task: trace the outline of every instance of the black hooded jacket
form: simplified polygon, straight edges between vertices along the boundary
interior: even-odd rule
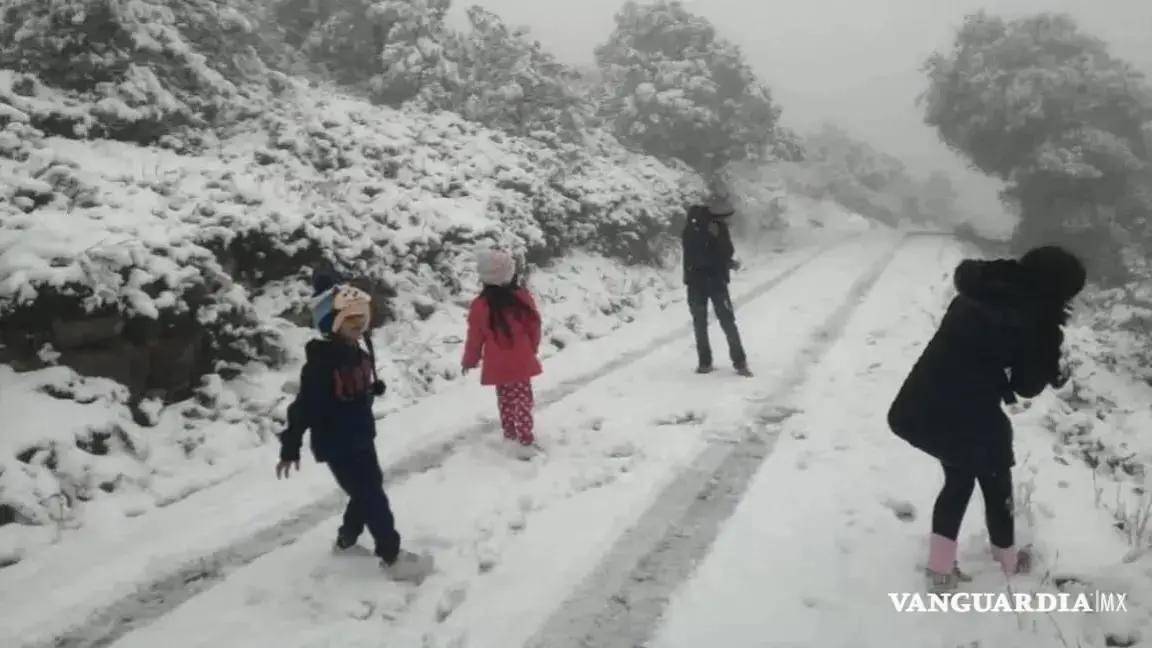
[[[888,413],[888,422],[893,432],[916,447],[947,464],[987,470],[1005,469],[1014,465],[1011,424],[1001,405],[1015,402],[1017,396],[1032,398],[1049,386],[1063,385],[1060,367],[1062,329],[1067,317],[1065,303],[1043,297],[1042,287],[1018,262],[1010,260],[981,261],[965,260],[957,268],[953,279],[958,294],[951,302],[938,329],[905,380]]]
[[[733,265],[734,249],[729,228],[724,218],[732,214],[713,214],[706,206],[698,205],[689,209],[688,216],[682,235],[682,243],[684,278],[684,284],[718,282],[726,284],[730,281],[730,272]]]

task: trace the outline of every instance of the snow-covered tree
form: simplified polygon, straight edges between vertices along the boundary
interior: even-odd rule
[[[295,20],[297,25],[311,25],[311,31],[305,41],[305,49],[313,59],[323,64],[339,82],[351,84],[368,83],[376,100],[394,106],[422,97],[441,104],[455,91],[457,71],[451,52],[455,36],[444,22],[452,0],[337,0],[322,6],[301,4],[301,0],[292,0],[293,4],[285,7],[285,19]]]
[[[1139,189],[1149,173],[1152,149],[1146,136],[1147,123],[1152,122],[1152,102],[1145,79],[1129,64],[1112,56],[1104,42],[1082,32],[1069,16],[1046,14],[1011,20],[979,13],[968,16],[958,31],[952,52],[934,54],[925,65],[930,84],[924,98],[927,124],[936,127],[943,142],[970,158],[977,168],[1008,183],[1005,197],[1019,205],[1022,218],[1016,239],[1022,246],[1064,235],[1072,245],[1092,238],[1085,233],[1094,232],[1104,248],[1081,251],[1091,260],[1116,259],[1116,238],[1108,231],[1115,227],[1130,228],[1150,207]],[[1112,269],[1096,266],[1096,275],[1110,274]]]
[[[901,219],[921,220],[921,214],[916,197],[916,184],[901,160],[853,137],[842,129],[830,124],[826,124],[803,140],[804,157],[803,163],[790,165],[785,174],[793,190],[817,198],[831,199],[863,215],[885,223],[895,224]]]
[[[177,127],[210,121],[222,110],[227,110],[242,78],[260,75],[265,69],[253,46],[255,39],[251,22],[231,4],[216,0],[11,0],[0,15],[0,66],[32,74],[46,85],[77,93],[95,102],[94,123],[77,125],[97,132],[59,132],[69,136],[101,135],[149,143]]]
[[[381,72],[371,80],[374,97],[383,104],[396,105],[417,98],[434,105],[443,105],[449,102],[459,83],[457,65],[453,52],[456,36],[444,23],[452,0],[378,0],[373,5],[367,16],[373,24],[383,25],[384,47],[380,54]]]
[[[627,2],[615,18],[616,26],[608,41],[596,49],[596,59],[613,94],[602,108],[620,140],[657,156],[680,159],[703,173],[714,173],[731,161],[764,157],[772,145],[780,112],[767,88],[757,78],[737,46],[719,37],[709,21],[686,10],[681,2],[662,0],[649,5]]]
[[[523,135],[542,130],[565,134],[576,134],[584,127],[591,112],[591,104],[575,90],[580,77],[575,70],[559,62],[530,36],[526,28],[509,28],[496,14],[474,5],[466,12],[472,30],[459,38],[459,97],[453,101],[459,105],[442,107],[459,110],[466,117],[494,128]]]

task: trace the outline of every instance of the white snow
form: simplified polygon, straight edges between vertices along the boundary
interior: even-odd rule
[[[288,375],[256,374],[229,386],[229,391],[209,386],[207,406],[219,415],[185,434],[212,445],[196,451],[207,454],[205,467],[197,469],[173,456],[170,461],[150,460],[135,470],[145,470],[143,486],[85,507],[83,531],[57,537],[46,528],[9,525],[0,530],[18,532],[1,546],[34,548],[20,563],[0,571],[0,607],[14,611],[0,622],[0,645],[9,645],[3,638],[51,636],[55,628],[78,621],[109,600],[132,591],[139,581],[237,541],[332,492],[334,486],[326,470],[313,466],[287,484],[270,479],[275,452],[260,442],[260,420],[224,399],[242,396],[247,403],[283,410],[281,387]],[[378,412],[381,455],[388,466],[419,450],[444,444],[470,424],[496,416],[491,392],[470,384],[443,388],[438,394],[415,402],[390,394]],[[548,370],[537,385],[540,392],[555,388],[649,344],[661,335],[685,326],[683,304],[647,303],[637,314],[638,322],[601,339],[585,341],[548,356]],[[733,292],[737,296],[812,254],[815,248],[802,245],[783,254],[774,255],[736,275]],[[555,315],[545,306],[545,318],[552,323],[570,306],[574,311],[589,311],[588,302],[626,278],[609,279],[606,288],[592,289],[598,282],[560,275],[557,279],[532,278],[547,300],[549,281],[587,287],[587,296],[570,288]],[[180,417],[171,408],[161,413],[162,451],[171,452],[182,444],[164,442],[162,437],[180,432]],[[12,407],[50,406],[50,397],[8,390],[8,382],[0,382],[0,392],[13,393]],[[52,608],[36,604],[19,593],[31,587],[51,587],[55,590]],[[426,322],[425,336],[441,331],[462,334],[463,311],[450,321]],[[59,426],[60,447],[74,448],[72,426]],[[381,358],[382,375],[396,371],[389,363],[403,364],[404,357]],[[117,425],[140,436],[144,431],[118,413]],[[64,420],[96,424],[94,410]],[[575,259],[568,270],[578,273],[598,266]],[[444,362],[459,363],[457,350],[444,354]],[[408,328],[385,331],[385,335],[406,335]],[[679,363],[690,370],[691,356],[684,356]],[[190,530],[188,520],[204,521]],[[27,426],[35,437],[43,429]],[[161,446],[150,438],[145,447]],[[580,321],[596,321],[586,315]]]
[[[878,230],[829,249],[764,293],[754,289],[817,252],[814,240],[738,273],[734,293],[759,295],[737,312],[757,377],[695,376],[685,305],[673,299],[635,311],[635,322],[613,331],[572,329],[572,345],[548,354],[537,394],[560,390],[584,373],[631,354],[676,329],[680,337],[538,410],[538,435],[547,452],[528,463],[513,458],[496,433],[452,441],[461,430],[496,417],[492,391],[471,384],[446,388],[407,407],[382,407],[380,453],[388,467],[419,450],[455,443],[442,462],[387,487],[408,546],[436,554],[439,570],[419,588],[385,581],[370,557],[333,557],[328,551],[340,512],[247,565],[236,567],[217,585],[115,642],[114,646],[378,646],[385,636],[389,645],[479,648],[523,645],[565,601],[661,493],[710,445],[732,443],[764,396],[781,392],[805,342],[845,299],[850,285],[890,248],[894,234]],[[1139,523],[1143,477],[1088,468],[1065,441],[1059,421],[1085,421],[1072,409],[1077,397],[1108,398],[1118,415],[1094,423],[1093,438],[1122,449],[1147,421],[1148,388],[1095,364],[1086,348],[1095,338],[1080,318],[1068,335],[1080,363],[1074,385],[1031,401],[1017,412],[1018,536],[1039,550],[1041,566],[1036,575],[1012,580],[1013,591],[1052,591],[1080,587],[1128,593],[1128,614],[1051,615],[897,615],[887,593],[921,591],[930,513],[941,478],[937,464],[891,435],[884,422],[886,407],[951,297],[950,271],[968,250],[944,238],[910,237],[825,355],[777,407],[796,412],[780,425],[778,441],[733,514],[688,581],[675,589],[650,645],[662,648],[705,645],[744,646],[1023,646],[1098,645],[1147,633],[1152,589],[1146,537],[1113,528],[1117,518]],[[106,499],[81,532],[58,531],[53,544],[0,571],[0,645],[47,640],[148,580],[234,543],[333,493],[331,476],[311,462],[287,483],[271,477],[272,453],[266,446],[229,445],[228,427],[242,418],[243,388],[219,383],[207,387],[212,406],[231,413],[200,433],[216,440],[197,451],[211,455],[217,484],[187,491],[174,474],[153,476],[170,503],[134,505],[128,495]],[[596,290],[580,296],[569,273],[588,273],[580,284],[638,296],[651,288],[643,280],[612,274],[608,263],[576,257],[531,279],[554,321],[606,306]],[[1003,591],[1009,586],[988,557],[979,498],[974,496],[962,532],[961,563],[976,579],[968,591]],[[118,397],[114,386],[87,380],[75,385],[99,401],[80,412],[42,420],[70,442],[76,420]],[[54,369],[25,376],[1,375],[0,386],[21,385],[17,400],[39,385],[73,382],[66,369]],[[268,377],[250,389],[275,391],[281,378]],[[713,326],[717,358],[723,358],[724,342]],[[151,406],[148,415],[163,420],[172,413]],[[556,637],[555,645],[571,645],[572,637]]]
[[[542,461],[521,465],[498,448],[503,442],[495,435],[461,451],[440,469],[408,480],[389,491],[397,516],[413,547],[437,553],[438,573],[417,590],[406,592],[380,587],[379,576],[364,568],[364,558],[335,559],[326,552],[339,516],[310,532],[288,549],[268,555],[232,576],[225,584],[188,603],[161,622],[116,644],[122,648],[153,645],[177,636],[189,638],[181,646],[208,646],[230,641],[251,645],[313,646],[320,637],[339,637],[340,646],[377,646],[381,632],[402,645],[516,646],[520,646],[654,497],[708,444],[727,442],[746,416],[750,404],[788,368],[791,352],[844,297],[857,271],[885,251],[885,237],[840,246],[824,260],[788,278],[770,300],[762,298],[740,312],[749,338],[748,349],[752,364],[762,372],[755,381],[731,375],[693,376],[691,336],[686,336],[618,373],[605,377],[538,415],[538,437],[548,452]],[[813,284],[827,288],[820,295],[810,294]],[[756,333],[770,321],[771,334]],[[375,622],[366,624],[356,618],[365,614]],[[722,339],[716,339],[719,358],[724,350]],[[278,628],[275,638],[262,629]],[[211,628],[201,627],[210,616]]]
[[[1147,616],[1146,607],[1124,615],[905,614],[895,612],[887,593],[924,592],[923,571],[932,506],[943,477],[938,464],[891,434],[884,419],[887,406],[931,332],[950,294],[950,282],[906,281],[933,268],[948,271],[960,258],[956,245],[932,241],[910,246],[896,261],[849,325],[848,330],[792,401],[782,404],[800,412],[784,424],[776,448],[693,580],[673,597],[653,647],[699,646],[709,642],[731,647],[816,645],[831,647],[904,645],[930,647],[1104,645],[1104,632]],[[1132,565],[1124,579],[1114,576],[1130,548],[1111,527],[1108,513],[1094,503],[1092,472],[1081,463],[1057,461],[1063,450],[1043,428],[1017,422],[1017,542],[1034,542],[1043,562],[1036,575],[1007,582],[991,561],[979,495],[974,496],[962,527],[960,565],[977,579],[963,590],[975,592],[1058,591],[1049,578],[1073,574],[1093,589],[1147,594],[1147,578]]]

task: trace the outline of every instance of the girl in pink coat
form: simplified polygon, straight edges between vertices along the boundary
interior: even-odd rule
[[[480,295],[472,302],[468,318],[468,330],[462,362],[464,374],[482,364],[481,384],[496,386],[501,421],[505,438],[527,446],[534,446],[533,418],[534,398],[531,380],[543,372],[537,355],[541,338],[541,316],[530,292],[516,284],[516,263],[509,253],[501,251],[484,251],[478,256],[478,268],[480,279],[484,286]]]

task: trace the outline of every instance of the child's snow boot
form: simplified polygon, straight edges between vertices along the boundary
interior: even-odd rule
[[[708,374],[712,373],[714,369],[711,364],[700,363],[697,368],[696,371],[697,374]]]
[[[434,560],[429,554],[416,554],[405,550],[401,550],[394,561],[389,563],[381,559],[381,567],[390,578],[399,582],[409,582],[419,585],[434,570]]]
[[[970,582],[970,578],[959,570],[956,559],[957,549],[957,544],[955,540],[936,534],[930,535],[929,557],[926,572],[928,580],[928,588],[931,593],[945,593],[955,590],[961,582]]]
[[[746,363],[740,363],[735,365],[735,369],[738,375],[745,377],[753,377],[753,375]]]

